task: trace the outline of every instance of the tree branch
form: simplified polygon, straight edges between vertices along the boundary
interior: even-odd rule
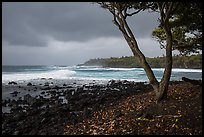
[[[172,14],[173,2],[171,2],[170,5],[171,6],[167,5],[165,6],[169,6],[165,8],[167,9],[165,10],[167,10],[165,14],[164,22],[166,22],[170,17],[171,12]]]
[[[140,9],[136,11],[131,13],[126,13],[127,16],[131,16],[140,12],[142,9]]]

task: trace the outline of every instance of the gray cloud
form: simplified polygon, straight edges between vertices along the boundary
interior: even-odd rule
[[[112,22],[112,15],[107,10],[103,9],[97,4],[92,4],[89,2],[45,2],[47,3],[39,2],[40,3],[32,2],[12,2],[8,3],[4,2],[2,8],[2,61],[4,65],[70,65],[82,63],[92,58],[114,57],[127,56],[131,56],[132,54],[120,31],[118,29]],[[143,12],[128,19],[128,21],[138,41],[138,43],[145,55],[149,57],[160,56],[165,52],[159,48],[158,43],[151,38],[151,32],[158,24],[157,20],[158,16],[157,13],[152,13]]]
[[[56,2],[44,3],[37,3],[30,2],[26,3],[3,3],[3,40],[10,42],[13,45],[40,46],[45,46],[47,41],[47,37],[51,37],[57,40],[64,41],[85,41],[99,37],[108,36],[123,36],[112,22],[112,15],[107,10],[103,9],[97,4],[92,4],[89,2],[82,2],[74,3],[68,2],[60,3]],[[149,36],[152,28],[157,24],[154,14],[141,13],[130,19],[130,24],[135,32],[137,37],[144,37]]]
[[[2,43],[7,46],[3,46],[3,55],[2,53],[3,64],[24,65],[24,64],[29,65],[75,65],[86,61],[92,58],[100,58],[115,57],[128,56],[132,55],[132,53],[128,46],[123,37],[101,37],[94,40],[83,42],[74,42],[76,41],[67,42],[52,40],[52,39],[48,42],[48,46],[39,47],[21,46],[8,45],[7,41]],[[149,57],[158,56],[162,55],[164,51],[160,49],[157,42],[149,38],[137,39],[141,50],[145,55]]]

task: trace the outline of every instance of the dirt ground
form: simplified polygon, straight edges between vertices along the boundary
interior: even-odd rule
[[[187,82],[181,81],[175,81],[170,84],[167,98],[162,101],[158,104],[153,103],[154,96],[153,89],[142,92],[125,96],[121,99],[114,102],[110,103],[108,107],[102,107],[98,111],[93,112],[93,116],[85,119],[81,122],[74,124],[68,122],[64,128],[64,134],[67,135],[81,134],[96,135],[128,135],[126,134],[135,135],[202,135],[202,85],[193,85]]]

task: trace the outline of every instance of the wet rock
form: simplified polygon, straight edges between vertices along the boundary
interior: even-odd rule
[[[23,101],[21,97],[15,102],[18,104],[23,104]]]
[[[109,83],[106,85],[111,86],[115,83],[115,80],[111,80],[107,82]]]
[[[6,107],[9,103],[10,105],[11,100],[10,102],[10,99],[6,99],[8,100],[2,100],[2,106]]]
[[[7,105],[7,101],[6,100],[2,100],[2,106],[6,107]]]
[[[14,99],[11,101],[10,102],[8,105],[10,107],[15,106],[13,107],[17,106],[16,101]]]
[[[57,90],[52,90],[50,91],[49,92],[49,93],[55,96],[57,92],[55,91]]]
[[[9,93],[13,95],[13,97],[16,97],[18,93],[21,93],[19,92],[15,91],[11,93]]]
[[[57,86],[55,86],[51,89],[54,89],[58,90],[62,88],[63,87],[60,87],[56,85]]]
[[[69,86],[68,86],[65,88],[72,89],[75,87]]]
[[[24,94],[24,100],[27,100],[31,98],[32,96],[30,94],[26,94],[25,96]]]
[[[50,90],[51,88],[49,86],[45,88],[41,88],[41,90]]]
[[[16,113],[17,112],[21,112],[22,111],[22,107],[17,105],[18,104],[15,104],[11,106],[11,110],[9,111]],[[16,115],[15,114],[15,116],[16,116]],[[15,118],[15,117],[14,116],[14,118]],[[17,120],[18,120],[18,119],[17,118]]]
[[[49,82],[45,82],[44,86],[49,86],[50,83]]]
[[[36,99],[29,94],[27,94],[24,96],[24,100],[26,100],[28,104],[32,105],[32,104],[36,102]]]
[[[10,84],[16,85],[18,84],[14,81],[12,81],[7,84],[11,85]]]
[[[33,107],[37,108],[42,106],[46,103],[44,101],[39,99],[36,99],[31,102],[32,107]]]
[[[32,86],[32,83],[29,82],[27,85],[28,86]]]
[[[79,87],[75,89],[75,92],[79,92],[83,91],[83,87]]]

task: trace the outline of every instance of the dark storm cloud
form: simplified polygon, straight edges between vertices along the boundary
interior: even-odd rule
[[[103,9],[97,4],[93,4],[89,2],[81,3],[83,2],[77,2],[73,3],[69,2],[61,3],[57,2],[47,3],[37,3],[31,2],[25,3],[20,2],[16,3],[3,3],[2,16],[2,25],[3,31],[2,36],[3,40],[9,42],[10,45],[40,46],[46,46],[49,39],[50,38],[60,41],[86,41],[100,37],[107,37],[111,36],[118,37],[123,36],[112,22],[112,15],[108,11]],[[130,18],[130,25],[132,26],[137,38],[144,37],[149,37],[152,29],[157,26],[157,16],[152,14],[146,13],[142,13],[135,16],[134,19]]]

